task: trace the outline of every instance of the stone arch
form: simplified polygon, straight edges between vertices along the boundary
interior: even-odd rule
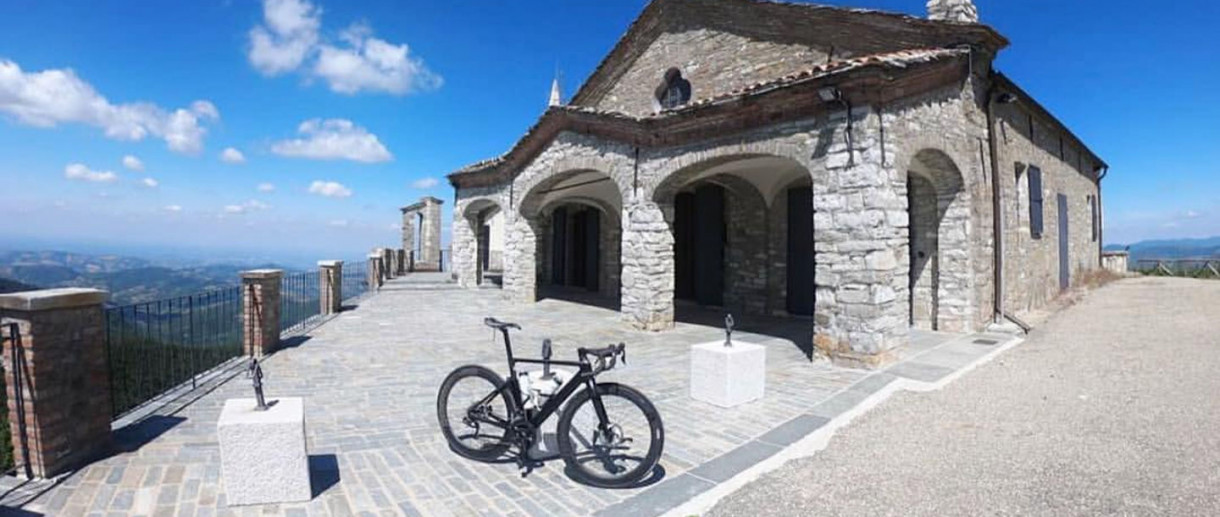
[[[462,219],[473,238],[473,257],[466,258],[473,263],[472,273],[475,285],[483,285],[488,281],[497,285],[502,283],[503,265],[503,255],[507,224],[507,213],[498,201],[488,198],[477,198],[467,202],[461,212]]]
[[[788,213],[777,214],[773,200],[791,184],[813,185],[813,176],[801,161],[772,153],[695,153],[704,158],[674,169],[652,191],[653,202],[667,208],[667,221],[674,243],[674,296],[678,299],[689,299],[700,305],[723,305],[726,310],[755,314],[788,314],[786,269],[782,265],[787,262],[786,237],[782,239],[775,233],[787,230],[787,224],[777,224],[775,219]],[[804,260],[813,263],[812,192],[811,188],[802,191],[808,197],[808,234]],[[811,273],[807,288],[809,314],[812,314],[814,286]],[[723,247],[716,247],[717,235],[723,235]],[[680,157],[673,160],[678,164],[691,161]],[[708,292],[722,288],[722,297]],[[718,275],[723,278],[723,287],[714,279]]]
[[[907,212],[908,280],[907,287],[908,321],[914,328],[958,332],[969,330],[972,326],[973,277],[970,251],[973,247],[971,237],[970,189],[966,188],[966,179],[954,159],[938,148],[923,148],[913,154],[901,172],[905,182]]]
[[[584,301],[588,298],[571,288],[581,288],[601,296],[600,304],[618,306],[620,295],[621,263],[621,219],[623,200],[618,182],[609,174],[595,169],[577,168],[556,173],[534,183],[521,199],[518,210],[519,217],[529,222],[534,234],[534,247],[529,258],[533,262],[535,291],[544,295]]]

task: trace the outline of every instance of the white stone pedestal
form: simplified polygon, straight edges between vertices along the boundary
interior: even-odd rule
[[[265,411],[255,411],[255,399],[227,399],[218,422],[218,434],[221,456],[221,475],[228,505],[244,505],[309,501],[312,496],[306,448],[303,406],[302,398],[279,398]]]
[[[723,340],[695,345],[691,346],[690,393],[692,398],[726,408],[763,398],[765,387],[766,347],[734,340],[732,347],[725,347]]]

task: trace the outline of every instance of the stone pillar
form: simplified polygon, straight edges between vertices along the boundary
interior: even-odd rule
[[[897,350],[909,340],[909,251],[905,175],[880,159],[881,153],[865,147],[869,142],[860,136],[879,132],[879,117],[867,107],[854,108],[854,149],[842,143],[831,144],[825,157],[826,175],[813,177],[816,280],[814,344],[816,352],[843,366],[876,369],[897,359]],[[831,122],[837,124],[831,142],[845,142],[846,111],[831,114]],[[887,155],[893,156],[895,149],[887,147]]]
[[[439,271],[441,267],[441,208],[442,200],[432,197],[426,197],[421,201],[425,204],[422,210],[423,218],[423,225],[420,238],[421,246],[421,263],[431,271]]]
[[[460,214],[466,209],[462,207],[455,207],[451,230],[451,260],[453,264],[452,270],[456,276],[458,285],[464,288],[476,288],[481,283],[480,270],[477,266],[478,245],[472,222]],[[506,217],[505,224],[505,231],[508,232],[511,224]],[[505,248],[513,246],[512,242],[506,239]],[[512,268],[505,259],[504,270]]]
[[[418,212],[415,208],[416,204],[400,208],[402,215],[402,248],[407,251],[407,255],[413,255],[415,247],[416,220]],[[409,266],[408,271],[412,270]]]
[[[4,336],[3,355],[4,373],[8,399],[7,409],[16,465],[29,465],[29,472],[36,478],[53,477],[90,460],[109,447],[112,404],[105,337],[106,329],[102,306],[109,294],[95,289],[64,288],[0,295],[0,333]],[[19,330],[19,342],[9,341],[9,324],[14,322]],[[15,394],[18,378],[19,373],[23,404],[18,408]],[[14,346],[20,363],[16,372],[12,364]],[[26,440],[22,440],[19,431],[22,420],[26,429]]]
[[[342,271],[343,261],[339,260],[318,261],[319,271],[320,310],[322,315],[335,314],[341,312],[342,296]]]
[[[243,328],[244,332],[243,349],[245,354],[258,358],[273,352],[278,344],[281,331],[281,288],[283,271],[276,269],[247,270],[241,273],[243,295],[244,321]]]
[[[671,328],[674,323],[674,266],[673,235],[667,220],[672,219],[673,206],[663,206],[650,202],[643,202],[625,206],[623,214],[621,300],[621,311],[624,319],[639,329],[656,331]]]
[[[381,270],[381,255],[377,253],[372,253],[368,255],[368,261],[369,261],[367,270],[369,290],[375,290],[380,289],[383,284],[383,278]]]
[[[406,254],[405,250],[400,248],[400,249],[395,250],[396,256],[396,269],[397,275],[401,276],[406,274],[407,270],[406,258]]]

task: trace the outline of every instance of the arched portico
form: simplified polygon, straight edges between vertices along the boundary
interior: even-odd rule
[[[914,154],[905,170],[908,219],[909,268],[908,277],[908,321],[913,328],[957,332],[967,331],[972,327],[971,300],[973,296],[972,270],[970,260],[972,246],[971,235],[969,190],[965,188],[961,171],[949,155],[937,149],[926,148]]]
[[[495,201],[483,198],[474,200],[466,205],[462,212],[463,219],[473,238],[473,257],[464,257],[474,265],[470,266],[475,285],[498,285],[502,284],[503,264],[503,256],[506,226],[506,215],[501,206]]]
[[[653,192],[653,202],[668,208],[666,218],[673,241],[674,298],[681,304],[723,308],[731,313],[812,316],[815,296],[814,272],[812,178],[805,166],[793,159],[767,154],[738,154],[711,158],[688,165],[667,176]]]
[[[530,260],[534,270],[534,287],[538,297],[557,297],[619,308],[621,270],[620,266],[622,197],[617,184],[608,174],[595,170],[577,169],[557,173],[537,183],[522,198],[518,216],[527,221],[533,234],[534,245],[525,251],[530,257],[519,257],[521,261]]]

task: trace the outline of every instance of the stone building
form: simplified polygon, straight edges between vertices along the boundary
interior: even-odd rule
[[[676,304],[720,307],[733,313],[809,318],[815,350],[841,363],[869,367],[886,363],[908,341],[911,328],[959,332],[977,330],[1044,305],[1083,271],[1100,267],[1100,181],[1108,167],[1047,110],[991,65],[1008,40],[979,20],[970,0],[930,0],[927,19],[883,12],[755,0],[653,0],[566,105],[553,84],[550,107],[506,154],[468,166],[448,175],[456,191],[452,240],[458,281],[466,287],[480,283],[487,239],[477,238],[489,215],[503,214],[503,290],[509,296],[528,303],[553,290],[580,291],[617,305],[626,321],[640,329],[663,330],[674,325]]]

